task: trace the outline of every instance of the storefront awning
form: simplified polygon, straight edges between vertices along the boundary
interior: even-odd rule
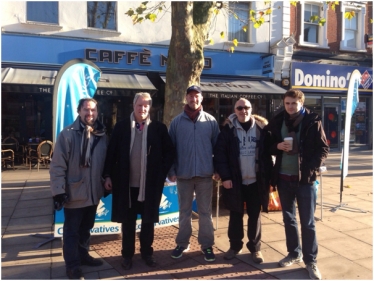
[[[147,76],[143,75],[135,74],[102,74],[100,80],[99,80],[96,94],[102,96],[121,96],[130,97],[135,95],[135,93],[143,91],[149,92],[152,96],[157,90]]]
[[[2,87],[2,91],[7,92],[30,93],[53,93],[53,87],[58,71],[10,68],[2,68],[1,75]],[[147,76],[135,74],[102,74],[97,86],[97,95],[122,96],[132,96],[137,92],[146,91],[152,94],[156,92],[157,90],[148,78]]]
[[[45,70],[25,69],[11,68],[2,68],[1,73],[2,91],[7,92],[35,93],[53,93],[52,89],[58,72],[57,71]]]
[[[124,89],[149,90],[156,90],[156,89],[147,76],[143,75],[133,74],[102,74],[100,79],[98,83],[98,88]]]
[[[228,94],[285,94],[286,90],[278,86],[273,83],[266,81],[257,81],[239,80],[213,79],[201,78],[200,84],[203,94],[207,93]],[[165,83],[166,81],[166,76],[161,76]]]

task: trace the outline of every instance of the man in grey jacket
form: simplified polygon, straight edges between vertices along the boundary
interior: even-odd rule
[[[214,243],[214,232],[211,215],[212,196],[213,188],[212,176],[214,175],[213,160],[213,149],[219,133],[219,129],[218,124],[214,117],[203,111],[201,104],[203,99],[201,88],[197,86],[192,86],[187,89],[186,98],[187,103],[184,108],[184,111],[173,119],[170,125],[169,133],[177,152],[176,160],[168,175],[169,180],[177,182],[179,205],[179,230],[176,239],[177,247],[173,250],[171,258],[180,258],[185,250],[189,250],[189,242],[192,232],[191,219],[193,198],[195,192],[199,219],[198,241],[204,254],[206,261],[214,261],[215,257],[212,247]]]
[[[79,115],[72,125],[68,126],[61,131],[55,144],[53,159],[50,166],[50,178],[51,190],[55,204],[55,208],[60,209],[64,205],[64,215],[65,219],[63,229],[63,252],[66,268],[66,273],[69,279],[84,279],[79,265],[98,266],[103,264],[102,260],[96,259],[89,255],[90,230],[94,225],[96,210],[101,198],[104,194],[104,189],[101,178],[105,160],[107,143],[104,126],[97,119],[98,114],[97,107],[97,101],[91,98],[80,99],[77,110]]]

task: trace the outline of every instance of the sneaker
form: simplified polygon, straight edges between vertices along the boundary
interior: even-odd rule
[[[250,255],[252,255],[253,262],[259,264],[265,261],[264,260],[264,259],[262,255],[261,251],[256,251],[258,252],[254,252]]]
[[[224,258],[226,260],[230,260],[234,258],[235,258],[236,255],[242,252],[242,249],[238,251],[232,250],[234,249],[230,249],[225,253]]]
[[[279,266],[283,267],[287,267],[293,265],[291,264],[302,262],[302,254],[299,254],[299,256],[295,258],[289,255],[286,256],[286,257],[279,261]]]
[[[306,270],[308,271],[310,279],[316,280],[314,279],[320,280],[322,279],[321,274],[318,268],[317,269],[317,264],[313,262],[306,264]]]
[[[210,248],[207,248],[201,251],[203,252],[205,256],[204,259],[209,262],[214,261],[215,259],[215,253],[214,255],[212,247],[208,247]]]
[[[76,280],[84,280],[83,273],[82,275],[82,270],[78,267],[76,268],[70,269],[66,269],[66,275],[67,275],[69,279]]]
[[[176,259],[182,257],[183,253],[183,252],[187,252],[189,250],[189,246],[186,248],[181,246],[177,246],[173,251],[171,255],[171,257]]]

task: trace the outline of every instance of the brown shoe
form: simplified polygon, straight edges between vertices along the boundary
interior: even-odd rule
[[[258,252],[253,252],[252,255],[253,262],[256,263],[260,264],[260,263],[264,262],[264,259],[262,255],[261,251],[256,251]]]
[[[78,267],[76,268],[70,269],[66,269],[66,275],[67,275],[69,279],[74,280],[84,280],[83,273],[82,275],[82,270]]]

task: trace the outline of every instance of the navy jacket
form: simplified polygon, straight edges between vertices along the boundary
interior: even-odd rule
[[[329,151],[329,147],[327,141],[320,117],[315,113],[311,112],[307,109],[305,109],[305,115],[302,121],[301,125],[299,147],[299,181],[301,184],[312,183],[316,180],[316,173],[323,162],[327,157]],[[271,178],[271,186],[277,186],[278,176],[282,160],[283,151],[277,149],[277,144],[283,141],[281,133],[282,125],[284,121],[284,111],[282,111],[271,120],[265,128],[269,133],[270,140],[267,142],[270,144],[268,148],[271,154],[276,156],[276,160]]]

